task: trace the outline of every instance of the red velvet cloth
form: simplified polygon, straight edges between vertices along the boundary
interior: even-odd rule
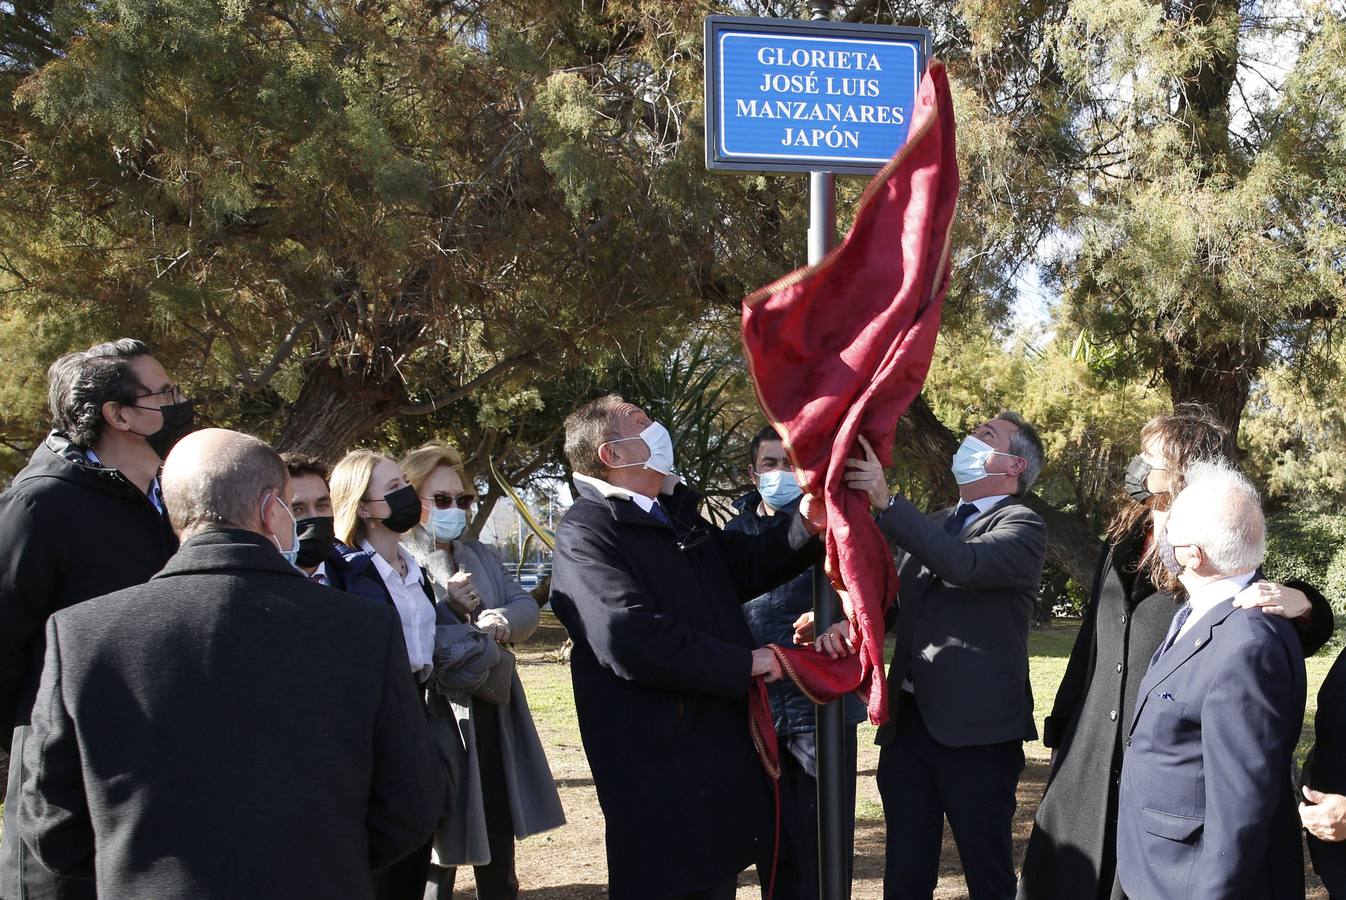
[[[943,64],[933,60],[922,82],[907,143],[865,189],[849,235],[817,265],[801,269],[749,295],[743,302],[742,338],[761,406],[782,438],[806,492],[824,500],[827,512],[826,569],[858,634],[858,658],[834,661],[812,651],[775,648],[779,657],[790,664],[792,678],[811,696],[827,702],[857,689],[867,700],[870,720],[878,725],[888,718],[882,652],[885,613],[897,593],[897,575],[889,548],[873,519],[866,496],[843,485],[845,459],[864,455],[855,438],[863,433],[885,465],[890,465],[895,424],[921,389],[930,364],[949,276],[949,239],[959,184],[952,103]]]

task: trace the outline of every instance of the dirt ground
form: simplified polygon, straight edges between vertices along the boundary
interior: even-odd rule
[[[550,616],[545,616],[542,630],[529,644],[519,647],[519,670],[569,819],[566,827],[522,841],[518,848],[517,870],[526,900],[591,900],[606,897],[603,822],[574,718],[568,671],[555,650],[565,638],[564,632]],[[858,900],[878,900],[882,897],[883,821],[875,779],[878,752],[872,741],[873,729],[865,725],[860,737],[854,884],[852,897]],[[1041,744],[1027,745],[1028,764],[1020,784],[1015,829],[1016,860],[1021,859],[1047,773],[1047,754]],[[937,898],[948,900],[967,897],[956,850],[946,827]],[[754,900],[761,897],[754,872],[741,874],[737,900]],[[461,872],[454,900],[475,898],[470,870]],[[1328,900],[1325,892],[1309,870],[1310,886],[1308,900]]]

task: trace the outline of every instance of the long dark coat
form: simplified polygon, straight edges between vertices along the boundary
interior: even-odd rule
[[[444,772],[431,744],[423,707],[413,684],[399,620],[390,608],[309,582],[262,536],[230,528],[197,534],[152,581],[57,613],[48,621],[46,660],[23,759],[27,773],[18,802],[18,833],[46,867],[73,876],[96,878],[98,895],[109,900],[165,898],[277,900],[373,898],[370,868],[386,866],[426,843],[444,806]]]
[[[1316,790],[1346,796],[1346,651],[1335,662],[1320,689],[1315,724],[1315,746],[1305,772],[1305,781]],[[1308,845],[1315,869],[1332,897],[1346,897],[1346,842],[1323,842],[1309,835]]]
[[[1017,900],[1090,900],[1094,898],[1123,899],[1116,877],[1116,826],[1124,731],[1132,720],[1140,684],[1153,655],[1165,637],[1177,606],[1172,594],[1158,591],[1145,575],[1135,572],[1142,548],[1143,533],[1117,543],[1101,557],[1083,621],[1053,707],[1045,722],[1044,743],[1056,751],[1057,759],[1038,811],[1025,855]],[[1312,633],[1302,635],[1305,656],[1317,651],[1331,634],[1332,618],[1329,602],[1315,588],[1300,582],[1287,583],[1309,595],[1314,607]]]
[[[806,540],[801,527],[771,528],[759,535],[725,533],[698,515],[699,495],[684,486],[659,500],[673,523],[664,524],[628,499],[606,499],[586,483],[558,527],[551,604],[574,641],[571,669],[579,727],[605,819],[610,900],[653,900],[681,896],[732,880],[736,873],[770,854],[772,814],[769,785],[749,734],[747,705],[753,643],[740,604],[790,579],[820,555],[819,542]]]

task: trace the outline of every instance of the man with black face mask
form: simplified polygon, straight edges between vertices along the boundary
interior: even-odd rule
[[[282,453],[291,479],[291,512],[296,521],[300,544],[295,565],[313,581],[381,602],[387,602],[387,598],[377,587],[378,573],[370,569],[372,558],[367,552],[347,549],[343,551],[335,537],[334,514],[329,485],[330,469],[315,457],[297,453]]]
[[[142,341],[122,338],[57,358],[48,371],[52,431],[0,499],[0,541],[7,551],[0,562],[0,734],[5,734],[10,758],[8,797],[16,799],[23,768],[21,751],[43,662],[45,625],[49,616],[65,607],[144,582],[160,570],[178,546],[168,521],[157,477],[163,459],[175,443],[193,428],[192,406]],[[0,855],[0,899],[83,898],[96,896],[92,881],[58,877],[34,861],[12,826],[16,803],[6,803]]]

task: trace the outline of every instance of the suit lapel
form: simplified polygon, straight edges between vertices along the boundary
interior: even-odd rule
[[[1211,610],[1207,611],[1188,633],[1177,640],[1154,665],[1150,667],[1142,681],[1136,708],[1129,731],[1133,731],[1152,692],[1186,663],[1209,646],[1214,632],[1234,611],[1232,596]]]

